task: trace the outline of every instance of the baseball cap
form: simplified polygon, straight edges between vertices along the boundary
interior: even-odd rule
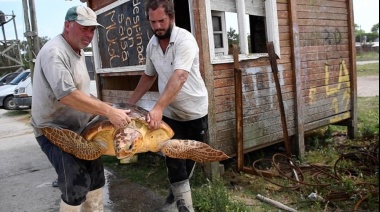
[[[79,24],[83,26],[99,26],[103,27],[102,25],[98,23],[96,19],[96,15],[94,11],[88,7],[83,6],[79,5],[81,6],[75,6],[69,9],[66,14],[65,20],[68,21],[75,21]]]

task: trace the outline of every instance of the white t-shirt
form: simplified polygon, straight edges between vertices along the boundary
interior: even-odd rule
[[[60,34],[46,43],[40,51],[37,57],[33,77],[32,117],[31,122],[37,137],[43,133],[37,128],[50,127],[56,127],[65,129],[69,129],[80,134],[91,118],[90,114],[84,113],[73,109],[59,102],[60,99],[68,95],[75,90],[80,90],[90,97],[90,80],[85,62],[85,57],[82,49],[81,56],[77,54]]]
[[[174,26],[171,35],[170,42],[165,54],[163,52],[156,37],[152,37],[147,47],[147,57],[145,73],[150,76],[158,75],[158,86],[160,95],[163,93],[168,82],[175,70],[180,69],[187,71],[189,75],[187,80],[173,102],[165,109],[164,116],[179,121],[188,121],[201,118],[208,114],[208,93],[199,70],[199,49],[196,41],[193,35],[184,29]]]

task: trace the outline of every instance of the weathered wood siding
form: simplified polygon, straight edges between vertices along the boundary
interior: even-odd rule
[[[314,129],[327,123],[334,123],[350,117],[351,103],[351,89],[350,75],[352,72],[352,67],[350,67],[350,33],[351,27],[349,23],[349,17],[348,2],[345,0],[320,0],[316,1],[298,0],[297,5],[298,10],[297,15],[300,28],[301,59],[302,77],[302,87],[304,99],[304,122],[306,131]]]
[[[277,3],[281,57],[278,61],[279,76],[289,136],[304,135],[298,131],[307,131],[331,124],[352,119],[353,97],[355,93],[355,86],[356,75],[353,74],[351,44],[352,30],[350,12],[351,1],[341,0],[278,0]],[[200,50],[201,71],[209,91],[210,99],[209,119],[211,144],[216,148],[221,150],[233,157],[236,153],[236,135],[234,63],[211,65],[206,17],[205,3],[201,1],[194,1],[194,14],[195,34]],[[268,58],[239,62],[243,75],[243,107],[244,129],[244,148],[246,152],[274,144],[283,141],[283,134],[279,106],[274,78]],[[130,93],[137,84],[140,72],[125,72],[116,73],[102,73],[98,75],[99,93],[103,100],[111,102],[125,102]],[[151,107],[158,98],[156,86],[143,99],[141,104],[147,108]],[[297,31],[293,28],[296,22]]]
[[[303,0],[297,0],[296,10],[296,18],[298,16],[300,52],[301,58],[292,58],[293,45],[290,22],[288,0],[277,1],[281,49],[281,58],[278,62],[280,83],[285,110],[289,137],[296,135],[297,125],[296,106],[297,102],[295,77],[296,71],[301,71],[302,100],[297,103],[304,106],[303,116],[304,130],[307,131],[351,118],[350,110],[352,101],[351,97],[350,68],[350,45],[349,34],[350,30],[347,1],[341,0],[319,0],[315,1]],[[245,151],[261,148],[283,140],[283,134],[278,100],[273,76],[268,58],[240,63],[243,74],[243,91],[244,147]],[[232,63],[222,65],[213,65],[214,79],[215,116],[217,128],[215,136],[216,141],[211,144],[233,156],[236,150],[234,79],[234,68]],[[294,70],[292,63],[297,60],[301,60],[301,70]]]

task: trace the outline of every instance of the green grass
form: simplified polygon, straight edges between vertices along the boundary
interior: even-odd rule
[[[360,54],[358,53],[356,57],[356,60],[359,61],[366,61],[375,60],[379,60],[379,53],[377,52],[366,52],[362,54]]]
[[[358,101],[358,129],[360,137],[365,138],[371,138],[375,136],[379,137],[379,98],[378,96],[376,97],[359,97],[357,103]]]
[[[372,63],[374,64],[357,65],[357,77],[372,76],[379,76],[379,63]]]

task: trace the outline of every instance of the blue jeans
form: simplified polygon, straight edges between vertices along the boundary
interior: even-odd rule
[[[40,136],[36,138],[42,150],[47,156],[47,157],[55,169],[58,176],[58,186],[62,194],[61,195],[62,200],[68,204],[74,206],[79,205],[85,201],[87,193],[90,191],[98,189],[105,185],[105,180],[103,163],[101,158],[91,161],[79,159],[74,156],[63,151],[52,143],[44,136]]]
[[[202,142],[208,143],[209,139],[208,138],[208,117],[207,115],[202,118],[196,120],[188,121],[183,122],[170,119],[166,117],[163,117],[163,121],[169,125],[173,130],[175,134],[173,138],[174,139],[194,140]],[[191,160],[187,160],[172,158],[167,156],[165,157],[168,174],[168,178],[170,183],[174,183],[189,179],[191,178],[192,174],[195,164],[195,162]]]

